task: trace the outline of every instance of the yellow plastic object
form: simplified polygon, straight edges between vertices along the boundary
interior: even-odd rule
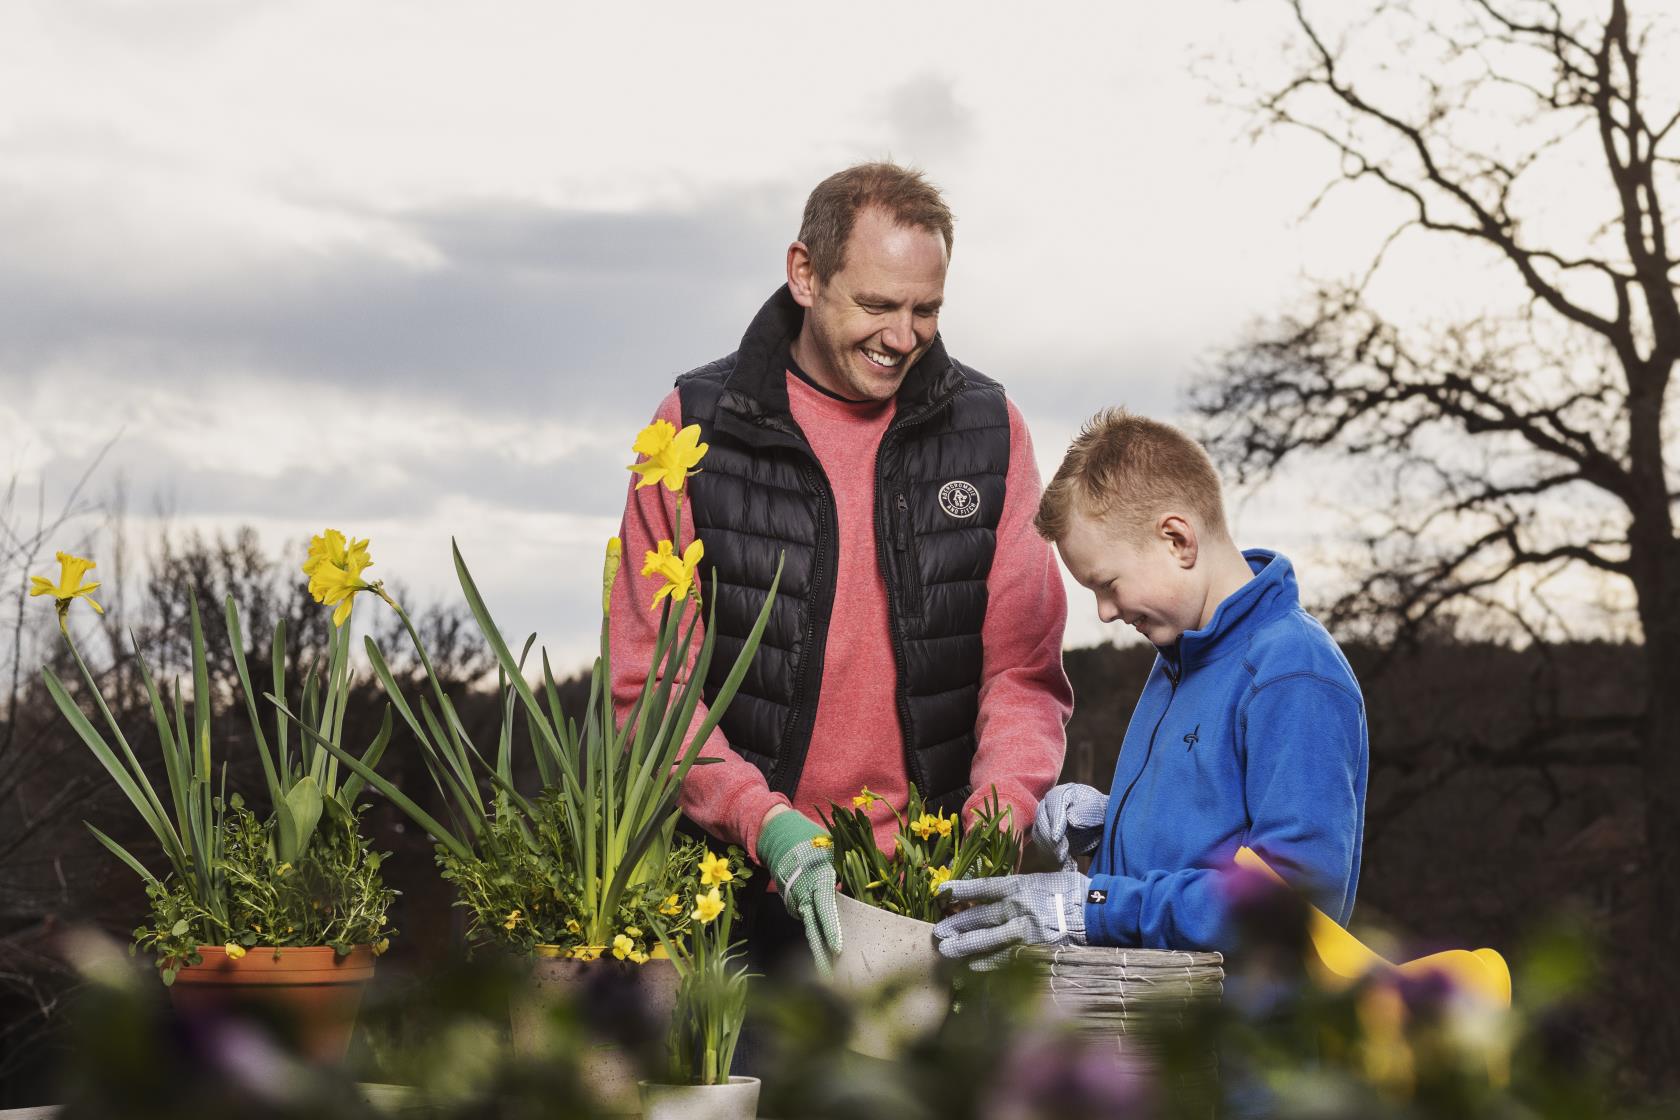
[[[1375,969],[1386,969],[1412,977],[1434,972],[1444,973],[1464,990],[1472,991],[1495,1004],[1509,1008],[1512,996],[1510,972],[1501,954],[1490,948],[1443,951],[1397,965],[1377,954],[1314,905],[1309,915],[1309,936],[1317,956],[1321,981],[1331,988],[1346,988]],[[1236,865],[1263,874],[1287,888],[1287,882],[1264,862],[1260,856],[1245,846],[1236,851]]]

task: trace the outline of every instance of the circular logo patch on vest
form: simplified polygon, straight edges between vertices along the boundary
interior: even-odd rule
[[[938,496],[941,506],[948,515],[957,518],[967,518],[973,516],[980,510],[980,495],[976,487],[966,481],[947,482],[940,490]]]

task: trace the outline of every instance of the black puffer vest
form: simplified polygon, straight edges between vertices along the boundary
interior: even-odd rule
[[[683,422],[699,424],[711,450],[688,486],[694,529],[706,544],[700,585],[709,591],[716,576],[716,647],[703,694],[711,702],[752,627],[784,553],[779,593],[757,655],[721,725],[732,747],[764,772],[772,789],[793,796],[806,758],[819,694],[839,556],[834,497],[825,474],[790,413],[782,356],[801,328],[803,312],[784,287],[764,305],[745,334],[738,352],[678,378]],[[982,629],[1010,453],[1009,421],[1002,386],[949,358],[938,338],[901,385],[895,417],[881,439],[876,468],[876,556],[888,593],[891,648],[882,650],[881,672],[895,672],[897,705],[910,779],[940,811],[955,812],[968,796],[983,662]]]

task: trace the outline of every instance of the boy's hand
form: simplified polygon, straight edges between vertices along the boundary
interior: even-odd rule
[[[1077,783],[1067,783],[1051,788],[1037,809],[1032,832],[1033,841],[1052,856],[1064,870],[1072,870],[1077,866],[1074,857],[1092,852],[1099,842],[1108,807],[1108,796],[1090,786]]]
[[[836,892],[837,878],[833,860],[832,842],[825,830],[796,811],[788,810],[768,814],[757,841],[760,862],[772,873],[787,911],[801,920],[817,970],[824,977],[832,975],[832,961],[842,948]]]
[[[996,968],[1007,960],[1015,944],[1086,944],[1084,912],[1090,880],[1078,871],[1056,872],[949,881],[941,886],[940,893],[955,901],[981,903],[942,920],[933,929],[939,952],[950,959],[976,958],[969,963],[978,971]]]

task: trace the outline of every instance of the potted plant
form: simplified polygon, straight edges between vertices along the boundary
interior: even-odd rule
[[[533,637],[516,657],[493,618],[458,546],[453,549],[457,575],[468,606],[498,662],[503,718],[493,753],[475,745],[436,678],[417,632],[401,615],[426,671],[427,683],[416,705],[408,702],[374,641],[366,642],[368,657],[399,716],[413,733],[452,822],[446,826],[336,744],[322,738],[321,745],[388,797],[438,842],[437,862],[471,915],[471,940],[530,955],[530,993],[513,1008],[515,1049],[535,1049],[550,999],[617,975],[658,1017],[669,1017],[679,979],[650,931],[683,913],[681,884],[697,864],[701,852],[675,835],[680,785],[705,741],[724,714],[749,667],[772,609],[778,577],[706,717],[693,726],[714,650],[714,629],[709,620],[696,650],[696,567],[704,553],[702,541],[681,542],[681,497],[687,476],[707,451],[694,425],[680,432],[661,420],[645,429],[634,442],[643,484],[663,484],[678,494],[677,536],[646,555],[642,573],[663,580],[650,608],[664,612],[646,684],[622,724],[614,717],[609,632],[612,593],[623,559],[616,537],[608,545],[603,574],[600,644],[581,721],[567,713],[546,652],[535,685],[525,678]],[[527,794],[515,786],[512,762],[515,712],[521,712],[541,790]],[[594,1082],[635,1096],[628,1065],[603,1046]]]
[[[374,958],[388,946],[387,910],[395,895],[379,876],[384,853],[374,852],[359,828],[361,775],[341,777],[337,760],[310,740],[340,740],[349,688],[347,603],[338,615],[324,672],[306,671],[296,695],[307,737],[292,747],[285,718],[277,718],[270,741],[252,687],[238,611],[229,596],[223,617],[268,794],[269,813],[260,817],[239,792],[227,791],[226,759],[217,764],[212,729],[213,704],[198,602],[190,600],[191,693],[185,700],[178,682],[166,698],[136,642],[135,651],[167,777],[167,801],[161,798],[101,692],[71,633],[67,614],[78,598],[101,610],[90,594],[100,584],[83,582],[95,563],[61,552],[59,582],[35,576],[30,594],[53,596],[66,643],[106,729],[96,727],[50,668],[42,670],[53,702],[149,826],[169,867],[160,875],[97,827],[86,825],[101,844],[144,880],[151,915],[134,933],[133,948],[151,951],[177,1008],[190,1012],[240,1002],[267,1003],[295,1022],[303,1050],[322,1060],[342,1059]],[[310,562],[318,566],[367,565],[366,541],[350,544],[332,530],[312,542]],[[272,688],[288,696],[284,622],[280,622],[272,640]],[[370,772],[390,741],[389,714],[357,763]]]
[[[639,1082],[643,1120],[750,1120],[756,1115],[760,1086],[758,1078],[731,1075],[734,1054],[744,1019],[750,974],[741,962],[744,947],[731,941],[735,889],[750,875],[737,848],[721,857],[707,851],[691,884],[688,936],[656,926],[680,980],[668,1041],[668,1062],[663,1079]]]
[[[851,1046],[873,1057],[890,1058],[899,1048],[896,1040],[935,1029],[949,1008],[949,990],[940,977],[940,961],[931,931],[947,905],[938,888],[947,880],[1010,874],[1018,867],[1022,852],[1022,838],[1010,827],[1012,814],[993,792],[965,830],[956,814],[929,813],[917,788],[911,784],[906,815],[888,806],[897,825],[891,854],[879,847],[870,810],[886,801],[865,787],[848,808],[836,804],[825,818],[833,842],[837,874],[843,893],[838,898],[843,947],[834,964],[834,984],[873,1010],[858,1018]]]

